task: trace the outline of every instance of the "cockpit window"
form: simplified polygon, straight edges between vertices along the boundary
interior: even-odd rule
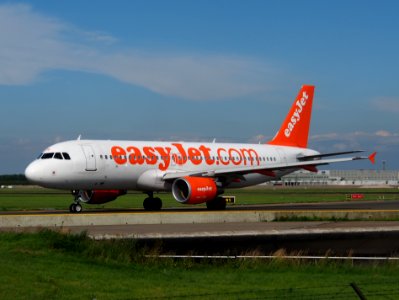
[[[41,157],[41,159],[49,159],[53,158],[54,154],[55,153],[44,153]]]
[[[39,155],[38,159],[52,159],[52,158],[61,160],[66,159],[64,160],[69,160],[71,159],[68,153],[65,152],[61,153],[60,152],[54,153],[50,152],[52,153],[43,153]]]

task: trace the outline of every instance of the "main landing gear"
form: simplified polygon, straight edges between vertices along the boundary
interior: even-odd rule
[[[206,202],[207,209],[210,210],[224,210],[226,207],[226,199],[222,197],[217,197],[211,201]]]
[[[159,198],[158,197],[154,198],[153,196],[153,192],[149,192],[147,193],[148,197],[144,199],[143,204],[144,209],[148,211],[157,211],[161,210],[162,206],[162,200]]]

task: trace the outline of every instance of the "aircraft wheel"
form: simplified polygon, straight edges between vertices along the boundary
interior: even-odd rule
[[[145,198],[143,202],[143,206],[145,210],[150,211],[151,209],[151,198]]]
[[[82,211],[82,206],[79,204],[74,203],[69,206],[69,211],[72,213],[78,213]]]
[[[207,208],[210,210],[224,210],[226,207],[226,201],[225,199],[221,197],[218,197],[213,200],[206,203]]]
[[[75,204],[75,212],[78,213],[82,211],[82,206],[79,204]]]
[[[143,202],[143,206],[145,210],[150,211],[157,211],[161,209],[162,207],[162,200],[159,198],[155,198],[147,197]]]
[[[154,198],[153,201],[153,206],[154,210],[161,210],[162,206],[162,201],[161,199],[157,197],[158,198]]]

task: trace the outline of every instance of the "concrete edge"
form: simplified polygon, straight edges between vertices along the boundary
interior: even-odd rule
[[[174,224],[195,224],[208,223],[269,222],[284,219],[301,219],[299,218],[334,220],[392,220],[399,219],[399,211],[354,211],[341,210],[337,211],[240,211],[231,212],[227,211],[219,212],[162,212],[140,213],[91,214],[48,214],[26,215],[0,215],[0,228],[37,227],[57,227],[76,226],[121,225]]]

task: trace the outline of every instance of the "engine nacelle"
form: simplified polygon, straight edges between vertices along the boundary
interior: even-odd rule
[[[118,197],[126,194],[126,191],[122,190],[92,190],[94,191],[88,190],[90,191],[79,191],[79,199],[83,202],[87,203],[88,204],[101,204],[109,202],[114,200]]]
[[[214,180],[210,178],[198,177],[191,177],[187,176],[175,180],[172,186],[172,193],[175,199],[179,202],[185,204],[198,204],[202,203],[207,202],[214,199],[218,194],[218,190],[216,184]]]

